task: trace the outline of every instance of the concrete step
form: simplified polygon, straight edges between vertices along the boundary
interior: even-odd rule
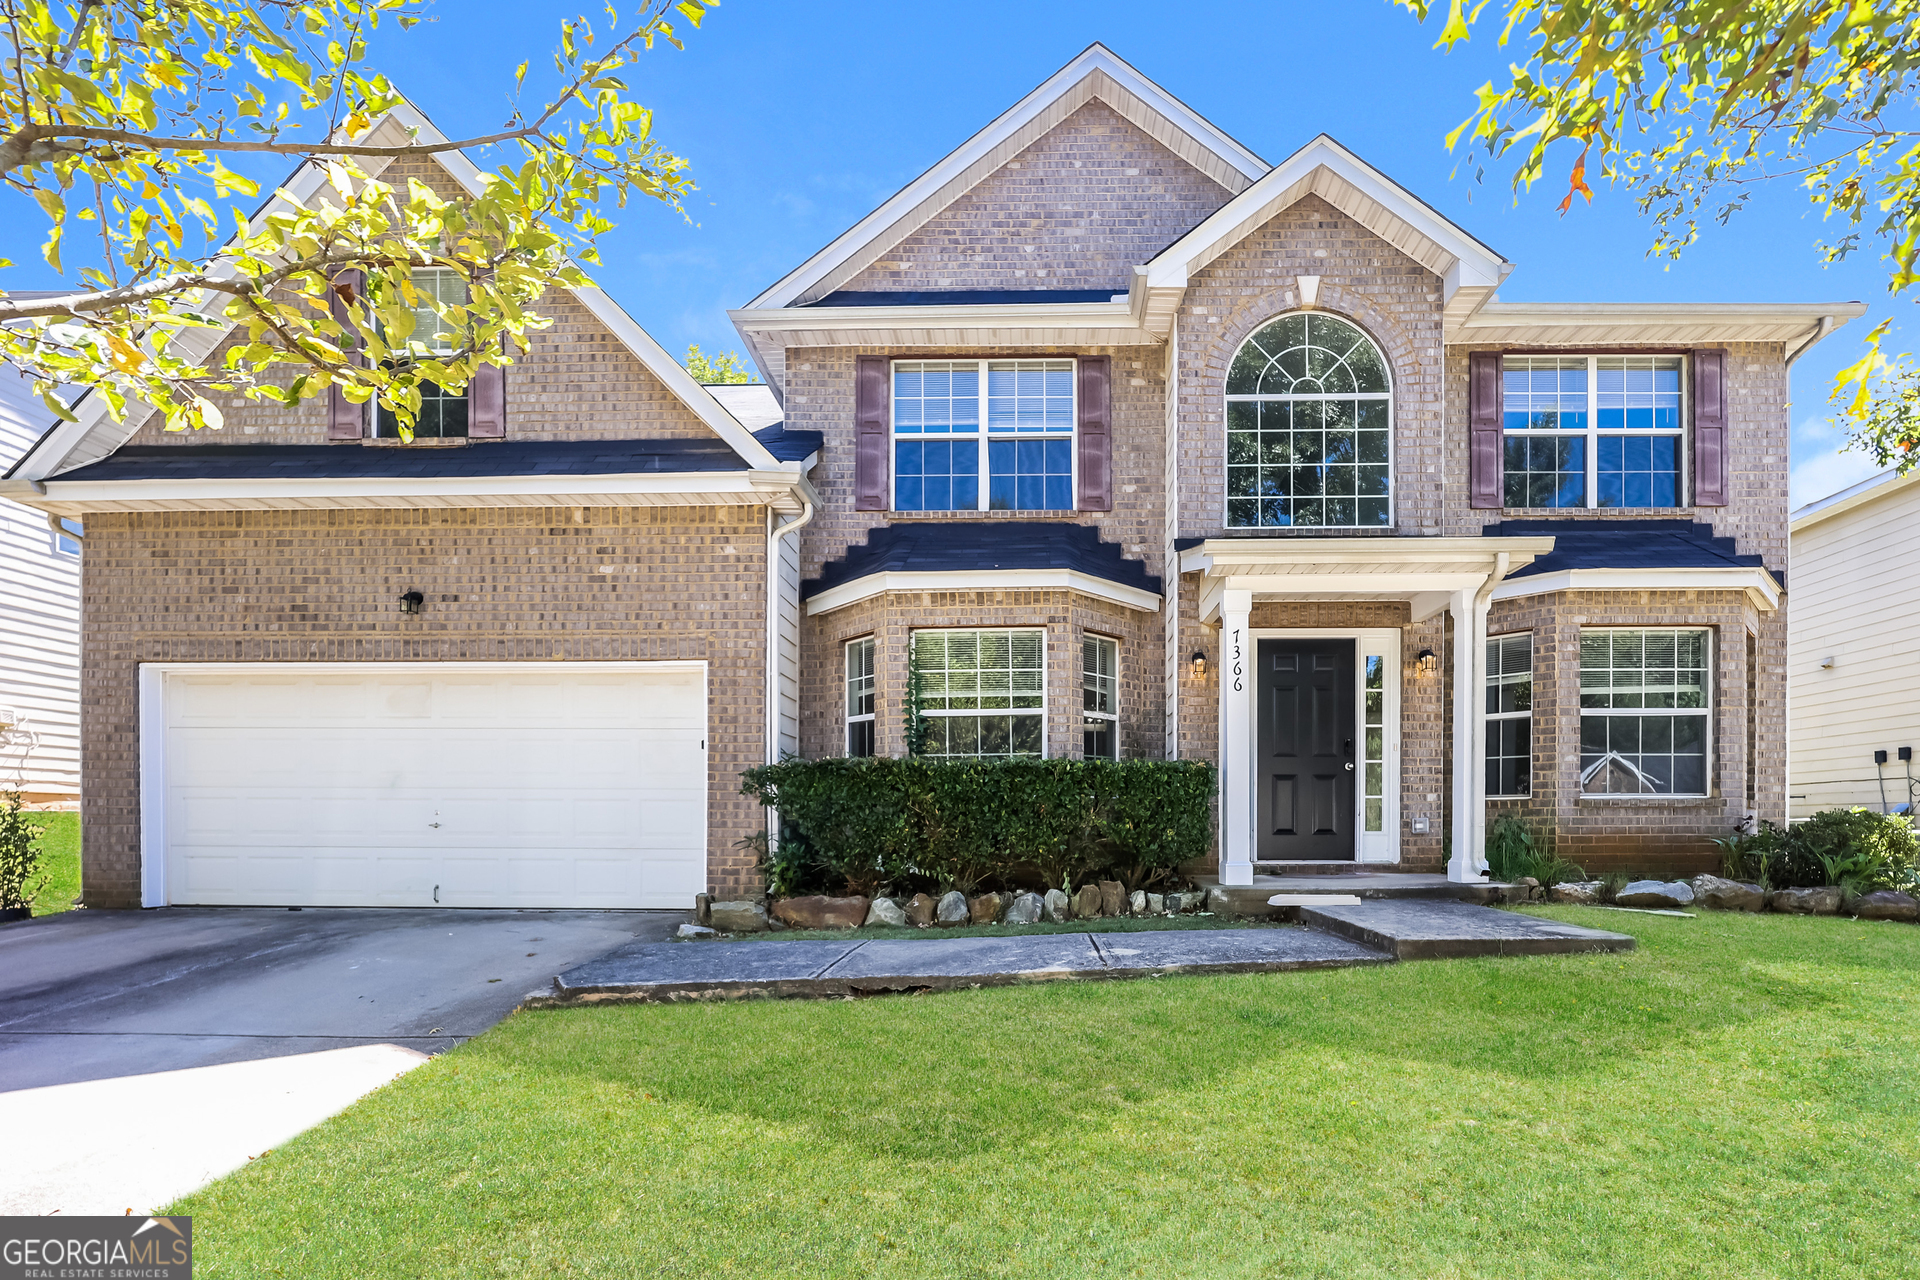
[[[1197,882],[1210,891],[1208,908],[1220,914],[1266,917],[1286,908],[1274,908],[1268,901],[1277,894],[1289,897],[1357,897],[1363,900],[1438,899],[1486,904],[1502,901],[1509,886],[1493,883],[1457,884],[1438,874],[1354,872],[1325,876],[1290,875],[1284,876],[1256,875],[1252,886],[1222,886],[1215,879],[1201,878]]]
[[[1344,905],[1302,906],[1295,909],[1300,923],[1393,955],[1397,960],[1633,951],[1636,945],[1633,937],[1461,902],[1430,900],[1393,900]]]

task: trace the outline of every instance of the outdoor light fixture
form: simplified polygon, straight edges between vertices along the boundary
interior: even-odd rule
[[[424,601],[424,595],[415,589],[399,596],[401,612],[408,614],[417,614],[421,612]]]
[[[1191,656],[1190,662],[1194,679],[1204,679],[1208,660],[1204,651],[1195,651]]]
[[[1421,674],[1431,675],[1438,671],[1439,665],[1439,658],[1431,648],[1423,648],[1417,656],[1416,661],[1416,667]]]

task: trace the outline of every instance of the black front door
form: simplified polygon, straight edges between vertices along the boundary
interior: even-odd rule
[[[1355,643],[1352,639],[1328,640],[1261,639],[1257,646],[1257,861],[1302,860],[1350,860],[1354,858],[1355,704]]]

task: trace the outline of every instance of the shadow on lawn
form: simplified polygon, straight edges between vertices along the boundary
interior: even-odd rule
[[[1505,1092],[1525,1094],[1531,1082],[1602,1079],[1626,1062],[1757,1020],[1787,1017],[1862,998],[1875,980],[1890,983],[1920,960],[1920,931],[1834,920],[1782,922],[1765,917],[1706,916],[1690,921],[1650,918],[1632,925],[1643,950],[1633,954],[1410,963],[1378,969],[1048,985],[872,1000],[617,1007],[525,1013],[460,1051],[495,1069],[567,1073],[725,1115],[806,1127],[821,1140],[905,1159],[951,1159],[1002,1146],[1009,1135],[1088,1123],[1117,1105],[1164,1104],[1173,1129],[1224,1118],[1187,1115],[1202,1090],[1243,1073],[1280,1088],[1306,1092],[1342,1086],[1319,1075],[1331,1055],[1373,1060],[1357,1079],[1381,1088],[1382,1063],[1497,1075]],[[1573,909],[1543,913],[1585,924],[1602,914]]]

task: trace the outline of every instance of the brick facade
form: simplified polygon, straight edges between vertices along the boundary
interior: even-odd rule
[[[758,804],[738,793],[738,774],[764,757],[765,554],[763,507],[101,513],[88,519],[83,589],[84,892],[91,908],[139,905],[139,663],[146,662],[705,660],[709,665],[709,876],[718,893],[746,892],[756,882],[752,856],[736,845],[763,822]],[[409,588],[427,595],[422,614],[401,615],[393,601]]]

